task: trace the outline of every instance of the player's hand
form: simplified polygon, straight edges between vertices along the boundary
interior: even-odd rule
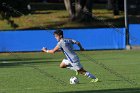
[[[43,52],[46,52],[47,50],[44,46],[42,49]]]

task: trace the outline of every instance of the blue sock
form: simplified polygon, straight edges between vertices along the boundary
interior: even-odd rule
[[[89,78],[94,79],[96,79],[96,77],[89,72],[86,72],[85,75],[86,76]]]

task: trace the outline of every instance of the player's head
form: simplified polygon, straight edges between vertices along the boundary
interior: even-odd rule
[[[60,41],[61,38],[63,38],[63,31],[59,29],[57,29],[54,33],[54,35],[58,42],[59,41]]]

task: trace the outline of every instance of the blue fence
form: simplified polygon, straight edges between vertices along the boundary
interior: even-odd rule
[[[10,51],[14,52],[12,51],[40,51],[43,46],[47,47],[49,49],[54,48],[57,43],[53,35],[53,31],[55,30],[28,30],[24,31],[4,31],[0,32],[0,52]],[[114,29],[112,28],[105,28],[101,29],[64,29],[64,36],[67,38],[72,38],[76,40],[81,42],[84,48],[88,50],[95,49],[124,49],[125,47],[125,29],[123,28]],[[76,50],[80,48],[76,47],[78,46],[74,46],[74,47]]]
[[[130,37],[130,45],[133,46],[140,46],[140,24],[131,24],[129,25]]]

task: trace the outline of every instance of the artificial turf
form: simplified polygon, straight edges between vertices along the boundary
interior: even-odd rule
[[[79,78],[80,83],[75,85],[71,85],[69,84],[69,80],[71,76],[75,76],[75,72],[68,69],[63,69],[59,68],[59,65],[63,58],[65,58],[63,54],[60,52],[57,53],[52,55],[50,54],[40,52],[24,53],[0,53],[0,93],[35,93],[58,92],[69,93],[73,92],[86,93],[134,93],[140,93],[140,51],[138,50],[133,50],[129,51],[125,50],[109,50],[105,51],[88,51],[80,52],[82,51],[77,51],[78,56],[79,55],[81,62],[85,69],[94,74],[98,77],[100,81],[96,83],[89,83],[90,79],[87,78],[81,75],[76,76]]]

